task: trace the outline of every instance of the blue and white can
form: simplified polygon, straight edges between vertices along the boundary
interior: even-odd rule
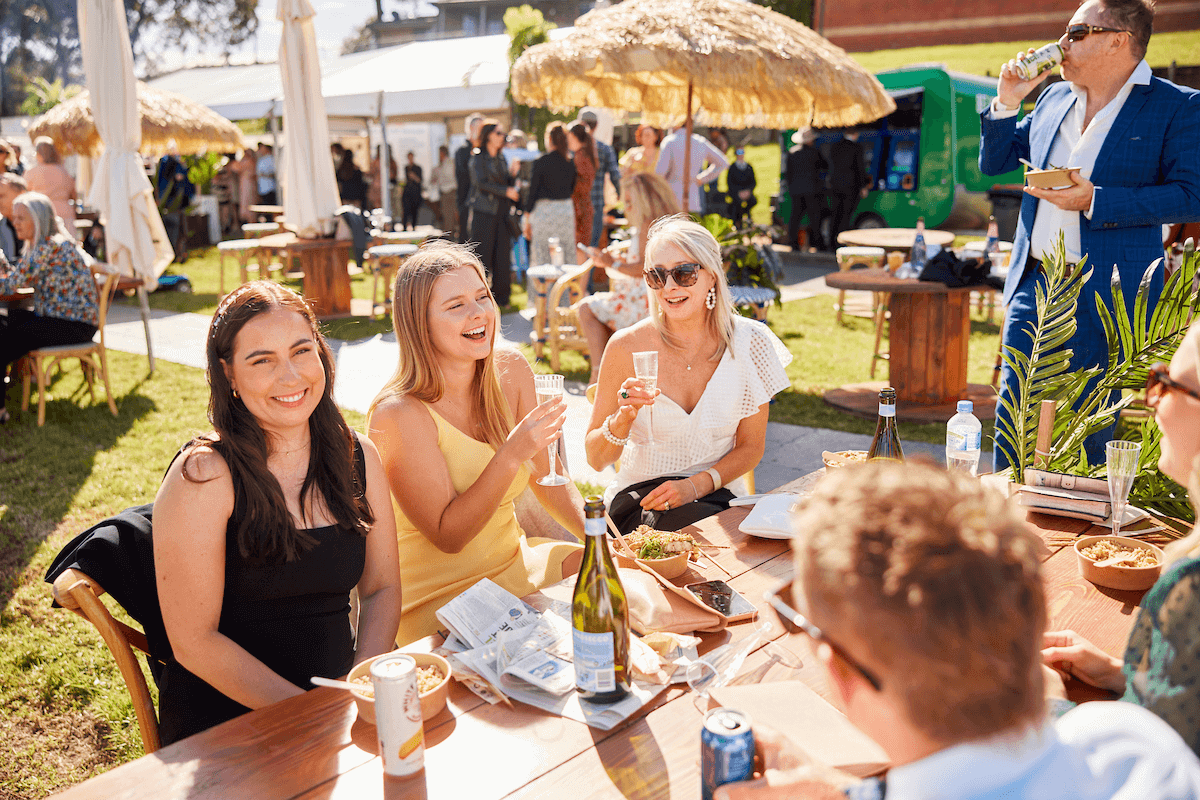
[[[755,744],[750,718],[747,714],[733,709],[719,708],[712,710],[706,715],[701,733],[702,800],[712,800],[716,788],[722,785],[751,779],[753,775]]]

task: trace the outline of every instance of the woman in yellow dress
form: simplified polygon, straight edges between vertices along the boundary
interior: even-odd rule
[[[635,140],[639,143],[625,152],[618,162],[625,174],[641,172],[655,173],[657,163],[659,155],[659,148],[662,138],[662,133],[659,129],[645,125],[639,125],[635,134]]]
[[[499,317],[481,261],[467,247],[438,241],[425,246],[398,270],[393,297],[393,318],[400,351],[396,373],[372,403],[368,421],[369,436],[379,449],[391,486],[396,515],[403,587],[403,609],[397,641],[401,646],[438,630],[435,611],[485,576],[519,597],[569,576],[577,570],[582,547],[577,543],[526,538],[518,523],[513,503],[528,485],[558,523],[578,538],[583,532],[582,501],[574,485],[542,487],[528,478],[548,473],[547,447],[558,438],[566,414],[562,401],[536,405],[532,370],[517,350],[495,347]]]

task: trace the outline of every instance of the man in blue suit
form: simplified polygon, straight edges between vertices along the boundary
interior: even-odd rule
[[[1013,60],[1002,66],[997,97],[982,114],[981,171],[994,175],[1018,168],[1022,158],[1040,167],[1071,167],[1072,186],[1049,190],[1026,187],[1004,292],[1006,311],[1003,342],[1028,353],[1032,342],[1026,330],[1036,314],[1035,287],[1045,281],[1040,262],[1049,254],[1061,230],[1065,236],[1068,264],[1086,258],[1093,272],[1080,297],[1075,335],[1061,347],[1072,349],[1072,370],[1107,364],[1108,347],[1095,303],[1098,297],[1112,310],[1111,275],[1116,265],[1130,309],[1141,277],[1151,263],[1163,255],[1161,224],[1200,220],[1200,93],[1153,77],[1144,57],[1153,23],[1153,0],[1087,0],[1076,11],[1059,43],[1064,47],[1063,80],[1042,93],[1033,112],[1018,121],[1020,103],[1045,76],[1024,82],[1016,75]],[[1108,431],[1091,436],[1086,447],[1092,464],[1102,460]],[[1001,397],[1015,397],[1016,377],[1006,364],[1001,373]],[[995,452],[997,470],[1009,464],[1006,446],[998,442]],[[1155,301],[1164,279],[1160,270],[1152,288]],[[1007,414],[997,405],[997,422]]]

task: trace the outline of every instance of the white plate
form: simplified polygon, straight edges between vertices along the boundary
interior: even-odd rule
[[[1128,526],[1140,520],[1149,519],[1149,513],[1139,508],[1127,504],[1124,510],[1123,518],[1121,523],[1122,527]],[[1112,527],[1112,520],[1111,515],[1107,519],[1094,523],[1097,525],[1110,528]]]
[[[762,538],[779,539],[789,539],[793,537],[792,515],[791,508],[798,499],[800,495],[786,494],[773,494],[761,498],[754,506],[752,510],[739,527],[742,532]]]

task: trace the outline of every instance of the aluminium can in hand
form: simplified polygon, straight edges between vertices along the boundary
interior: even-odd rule
[[[725,784],[752,779],[755,750],[755,741],[749,716],[743,712],[724,708],[712,709],[706,716],[701,733],[702,800],[712,800],[716,788]]]
[[[1064,50],[1058,42],[1053,42],[1039,48],[1032,53],[1026,53],[1016,59],[1015,70],[1022,80],[1028,81],[1049,71],[1060,64],[1064,57]]]
[[[423,723],[417,681],[416,662],[410,655],[394,654],[377,659],[370,668],[374,691],[379,751],[382,756],[385,774],[393,776],[405,776],[414,774],[424,768]]]

